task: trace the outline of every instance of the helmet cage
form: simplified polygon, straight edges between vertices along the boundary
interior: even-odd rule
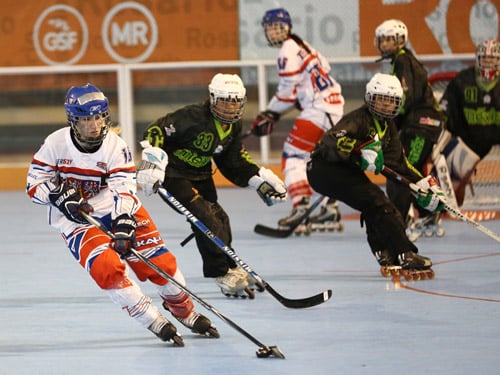
[[[390,120],[397,116],[402,105],[403,91],[398,78],[394,76],[385,74],[377,73],[368,83],[366,86],[365,101],[370,112],[376,117],[382,120]]]
[[[291,31],[292,25],[291,18],[288,12],[283,8],[276,8],[278,9],[273,9],[266,12],[262,20],[261,24],[264,29],[264,32],[269,45],[273,47],[281,47],[283,43],[289,36]]]
[[[500,44],[495,40],[485,40],[477,46],[476,55],[476,67],[480,78],[484,81],[492,81],[499,75],[500,69]]]
[[[67,95],[66,93],[65,107],[68,125],[71,127],[78,142],[85,147],[94,147],[100,145],[108,133],[111,122],[111,118],[109,112],[109,102],[102,92],[90,83],[83,86],[69,88]],[[81,120],[94,118],[98,115],[102,120],[102,124],[100,132],[97,137],[84,137],[79,129]]]
[[[218,74],[214,76],[209,86],[210,109],[213,116],[218,120],[224,123],[234,123],[240,120],[243,116],[247,100],[246,94],[246,90],[243,83],[238,75],[224,74]]]

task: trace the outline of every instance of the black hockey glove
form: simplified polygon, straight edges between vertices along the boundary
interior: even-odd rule
[[[137,225],[136,221],[133,217],[128,214],[122,214],[115,218],[112,222],[112,231],[114,234],[114,238],[111,242],[111,246],[123,259],[130,254],[130,249],[134,247],[135,243],[135,232]]]
[[[252,134],[259,137],[271,134],[273,130],[274,125],[280,118],[280,113],[272,111],[267,110],[258,114],[251,124],[250,130]]]
[[[81,193],[74,188],[66,184],[62,184],[48,194],[50,202],[62,212],[67,218],[67,219],[80,224],[87,224],[86,219],[80,215],[80,211],[90,214],[94,211],[93,207],[81,196]]]

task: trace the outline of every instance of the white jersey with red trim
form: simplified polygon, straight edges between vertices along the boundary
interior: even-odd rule
[[[33,202],[42,205],[48,205],[48,218],[50,225],[66,234],[70,233],[80,225],[67,219],[59,210],[50,203],[49,192],[61,183],[68,183],[81,191],[82,195],[93,206],[95,217],[101,217],[110,213],[113,218],[123,213],[134,214],[141,204],[136,195],[136,167],[131,153],[125,141],[112,131],[108,133],[99,149],[92,153],[81,152],[74,144],[70,132],[70,127],[65,127],[50,134],[33,157],[28,173],[27,182],[27,192]]]
[[[293,38],[288,38],[281,47],[277,62],[277,66],[279,74],[279,84],[274,96],[268,104],[267,109],[273,111],[281,113],[292,106],[297,102],[303,110],[302,118],[309,119],[307,114],[316,111],[333,114],[339,120],[343,113],[344,98],[341,93],[341,86],[330,74],[331,68],[325,57],[304,41],[309,51],[299,45]]]

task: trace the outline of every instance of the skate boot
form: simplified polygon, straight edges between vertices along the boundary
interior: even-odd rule
[[[431,269],[432,265],[431,259],[420,255],[416,253],[411,251],[407,251],[399,254],[397,259],[399,263],[400,269],[400,274],[408,281],[415,281],[429,279],[433,279],[435,275],[433,270]]]
[[[212,338],[219,338],[220,335],[217,329],[211,322],[208,318],[201,314],[200,314],[193,310],[186,318],[182,318],[174,316],[177,320],[194,333]]]
[[[393,258],[388,250],[382,250],[378,251],[374,251],[373,253],[377,261],[381,267],[392,266],[394,265],[394,261]]]
[[[248,290],[253,291],[257,290],[258,292],[262,292],[265,290],[264,286],[257,283],[256,282],[256,281],[250,274],[240,267],[236,267],[238,268],[232,269],[242,276],[243,277],[245,277],[248,284]]]
[[[249,285],[247,279],[247,274],[243,270],[239,271],[237,267],[232,269],[228,269],[228,272],[224,276],[220,276],[215,279],[215,283],[220,287],[221,291],[225,296],[246,299],[246,298],[255,299],[255,293],[249,289]]]
[[[440,214],[441,213],[437,212],[420,218],[414,218],[410,220],[407,229],[407,234],[409,239],[414,242],[422,236],[429,237],[443,237],[445,234],[445,229],[442,227]]]
[[[318,232],[323,232],[327,231],[332,232],[336,230],[339,231],[343,231],[344,227],[343,223],[341,223],[341,216],[338,205],[337,201],[329,198],[327,205],[321,207],[320,212],[316,215],[310,217],[308,221],[309,228],[313,232],[320,231]]]
[[[393,280],[399,280],[402,275],[406,281],[415,281],[429,279],[433,279],[435,275],[433,270],[431,269],[432,261],[428,258],[417,254],[409,250],[408,252],[400,253],[397,258],[396,264],[383,265],[380,270],[383,277],[391,277],[392,275]],[[379,261],[381,265],[383,264]]]
[[[310,233],[309,224],[305,223],[304,216],[309,206],[309,197],[303,197],[299,204],[293,207],[290,213],[287,217],[281,218],[278,222],[278,227],[283,230],[287,230],[291,227],[296,225],[299,221],[299,225],[295,228],[294,233],[297,235],[305,234],[303,235],[309,235]]]
[[[428,216],[422,218],[422,230],[425,237],[432,237],[434,236],[439,237],[443,237],[445,234],[445,230],[441,224],[442,221],[440,212],[435,212]]]
[[[183,339],[177,331],[176,327],[169,321],[163,315],[159,314],[155,321],[147,328],[163,341],[167,341],[172,342],[174,346],[178,346],[183,347],[184,345]]]
[[[409,216],[407,220],[406,234],[408,238],[411,242],[416,242],[421,235],[422,235],[422,231],[420,223],[417,223],[417,219],[413,216]]]

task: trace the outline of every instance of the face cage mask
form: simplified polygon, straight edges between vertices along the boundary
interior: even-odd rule
[[[91,116],[73,116],[67,118],[73,131],[76,139],[81,146],[86,149],[92,149],[97,146],[101,145],[104,139],[107,135],[111,124],[111,118],[108,112],[105,112],[98,115],[104,120],[99,136],[94,138],[84,138],[78,130],[79,120],[85,117],[93,117]]]
[[[224,123],[234,123],[238,121],[242,118],[247,100],[247,98],[245,97],[241,99],[234,98],[215,98],[211,97],[211,105],[210,107],[212,115],[218,120]]]
[[[499,76],[500,72],[499,70],[500,66],[500,57],[492,56],[478,56],[477,61],[477,66],[476,66],[479,76],[482,81],[489,82],[494,80]],[[489,57],[496,58],[498,63],[487,66],[486,65],[481,63],[481,59],[485,58],[485,57]]]
[[[402,102],[402,98],[395,96],[390,95],[372,94],[367,93],[367,97],[366,102],[371,113],[376,117],[381,120],[390,120],[397,116],[399,112]],[[377,104],[378,101],[385,103],[390,102],[388,103],[395,104],[395,108],[389,111],[384,110],[383,104]]]
[[[269,46],[274,47],[282,47],[283,43],[289,36],[290,28],[288,24],[281,22],[276,22],[272,23],[268,23],[263,25],[266,38]],[[272,39],[269,35],[269,31],[272,31],[273,37]]]

